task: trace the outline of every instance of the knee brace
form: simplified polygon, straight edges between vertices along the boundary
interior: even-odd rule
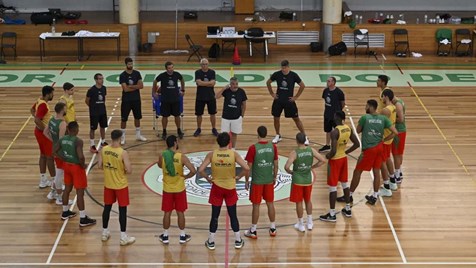
[[[346,183],[348,182],[342,182],[341,185],[343,189],[349,188],[348,184]]]
[[[62,169],[56,169],[56,174],[54,184],[55,182],[55,188],[59,190],[63,190],[64,178],[64,170]]]

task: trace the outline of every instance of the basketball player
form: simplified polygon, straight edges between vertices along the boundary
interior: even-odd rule
[[[277,146],[271,143],[266,139],[267,133],[267,129],[264,125],[257,128],[258,142],[250,146],[245,158],[251,170],[251,186],[250,188],[249,173],[245,177],[245,188],[250,191],[250,196],[249,198],[252,204],[252,224],[250,228],[244,232],[245,236],[250,238],[257,239],[257,226],[259,215],[260,205],[263,198],[266,202],[270,224],[269,233],[273,238],[277,233],[275,222],[274,191],[274,187],[278,172],[278,153]]]
[[[148,141],[141,133],[140,124],[140,120],[142,117],[141,100],[140,91],[143,87],[142,77],[139,71],[133,69],[133,60],[128,56],[125,60],[126,70],[121,73],[119,79],[122,89],[121,116],[121,130],[123,131],[123,135],[121,139],[121,145],[124,145],[126,140],[126,127],[129,115],[132,110],[134,119],[134,124],[136,128],[136,141]]]
[[[377,112],[380,113],[382,109],[386,106],[383,101],[382,98],[382,92],[386,89],[391,89],[387,86],[389,79],[390,78],[386,75],[379,75],[377,81],[377,86],[379,90],[379,101],[378,105]]]
[[[101,151],[98,158],[98,167],[104,171],[104,207],[102,215],[103,226],[102,239],[103,242],[107,241],[110,237],[110,233],[108,226],[112,206],[117,200],[119,208],[119,220],[121,233],[120,236],[120,245],[123,246],[135,243],[135,237],[128,236],[126,232],[127,218],[127,207],[129,204],[129,195],[127,174],[131,174],[132,168],[127,151],[121,148],[120,141],[122,135],[122,131],[116,129],[111,132],[112,145],[106,145]]]
[[[305,232],[305,228],[303,218],[303,200],[305,204],[307,216],[307,230],[313,230],[312,208],[311,195],[313,185],[312,170],[326,163],[325,158],[318,153],[315,149],[305,145],[306,139],[306,135],[300,131],[296,136],[297,148],[291,152],[285,165],[285,171],[292,175],[292,180],[291,191],[289,200],[296,204],[296,211],[298,220],[294,227],[296,229],[301,232]],[[318,161],[314,165],[314,159]],[[293,165],[293,169],[291,169],[291,165]]]
[[[52,149],[53,145],[51,141],[43,134],[44,129],[46,128],[51,117],[50,108],[49,110],[48,102],[52,100],[54,95],[54,88],[50,86],[44,86],[42,89],[42,95],[33,105],[30,110],[31,114],[34,118],[35,126],[34,134],[36,138],[40,150],[39,165],[40,173],[40,177],[39,188],[42,189],[51,186],[52,181],[49,180],[46,175],[47,166],[51,177],[54,178],[56,175],[55,170],[55,166],[53,158]]]
[[[401,183],[403,179],[403,175],[401,169],[406,139],[406,133],[405,110],[405,104],[403,100],[394,96],[392,103],[395,105],[397,114],[395,126],[398,132],[398,139],[394,139],[392,146],[392,152],[394,160],[395,171],[394,175],[396,179],[397,184]]]
[[[63,162],[64,172],[64,179],[65,189],[62,196],[63,204],[63,211],[60,219],[64,220],[76,216],[76,213],[69,210],[68,202],[70,193],[73,187],[76,189],[77,199],[77,203],[80,214],[80,221],[79,226],[83,227],[96,224],[96,220],[87,216],[85,211],[84,192],[87,187],[87,177],[85,169],[86,168],[85,159],[83,151],[83,141],[77,137],[79,130],[78,122],[74,121],[68,124],[67,128],[68,134],[59,139],[58,145],[55,149],[56,155],[60,157]]]
[[[351,217],[349,187],[347,183],[348,181],[348,166],[347,155],[361,146],[356,136],[348,125],[343,123],[345,119],[345,113],[342,111],[335,111],[333,122],[336,124],[335,129],[330,132],[331,146],[331,151],[325,155],[328,160],[327,171],[327,182],[329,189],[329,200],[330,208],[329,213],[320,216],[319,220],[331,222],[336,222],[336,215],[335,206],[337,195],[337,183],[340,182],[343,190],[346,203],[346,207],[342,209],[342,216]],[[352,141],[352,146],[346,150],[346,147],[349,140]]]
[[[246,92],[242,88],[238,86],[238,80],[236,77],[232,77],[229,82],[231,83],[216,93],[216,100],[223,96],[224,97],[222,117],[221,126],[221,131],[224,132],[231,133],[231,138],[232,148],[236,149],[237,135],[242,133],[242,128],[243,118],[245,114],[247,97]]]
[[[62,102],[66,104],[66,113],[65,117],[66,123],[73,122],[71,121],[76,121],[76,115],[75,110],[74,101],[73,97],[75,89],[74,90],[74,85],[68,82],[67,82],[63,84],[64,94],[60,97],[59,102]]]
[[[373,185],[374,191],[372,195],[366,195],[367,202],[374,206],[378,198],[381,177],[380,174],[380,170],[383,160],[383,143],[381,142],[393,138],[397,133],[395,128],[387,117],[377,113],[377,108],[378,104],[376,100],[371,99],[367,101],[366,108],[366,114],[360,118],[356,129],[358,133],[362,133],[361,139],[362,143],[362,151],[359,157],[355,168],[353,174],[350,190],[350,203],[354,202],[352,196],[359,184],[362,172],[371,170],[374,176]],[[383,137],[384,129],[388,128],[393,132],[385,140]],[[336,200],[340,202],[346,201],[344,197],[340,197]]]
[[[328,151],[332,148],[330,146],[331,138],[331,131],[335,128],[336,124],[333,120],[335,112],[342,111],[345,106],[345,94],[340,88],[335,86],[336,85],[336,81],[335,77],[331,76],[327,78],[327,87],[323,90],[322,97],[324,101],[324,130],[326,134],[326,142],[324,146],[319,149],[320,153]]]
[[[206,58],[202,58],[200,61],[201,68],[195,72],[195,80],[197,87],[196,99],[195,106],[195,114],[197,117],[197,128],[193,135],[195,137],[199,136],[201,132],[202,116],[204,112],[205,104],[207,107],[207,109],[210,116],[210,120],[212,128],[212,133],[214,136],[218,136],[218,132],[216,129],[216,117],[217,109],[215,96],[214,87],[216,83],[216,76],[215,71],[209,68],[209,62]]]
[[[384,181],[384,187],[380,189],[380,195],[384,197],[392,197],[392,191],[396,191],[398,188],[394,174],[394,169],[393,162],[391,156],[392,144],[395,138],[392,138],[385,141],[383,145],[383,153],[384,163],[382,163],[381,172],[382,177]],[[382,93],[381,97],[385,105],[385,107],[381,110],[381,114],[389,118],[393,126],[395,126],[396,120],[396,108],[393,104],[392,101],[394,97],[393,91],[390,89],[385,89]],[[384,129],[384,139],[393,133],[388,129]],[[398,140],[398,131],[396,134]]]
[[[281,141],[280,128],[280,116],[284,109],[285,118],[292,118],[300,132],[305,133],[302,122],[299,117],[296,101],[301,95],[305,87],[304,83],[301,79],[298,74],[290,70],[288,59],[281,61],[281,71],[273,73],[266,83],[269,93],[273,97],[272,114],[274,118],[274,124],[276,135],[272,142],[276,144]],[[274,93],[271,83],[276,80],[277,89]],[[295,84],[299,84],[299,89],[296,95],[294,95],[294,90]],[[308,145],[309,141],[306,136],[306,145]]]
[[[90,128],[89,136],[90,138],[90,153],[97,153],[98,151],[95,145],[95,132],[99,123],[100,129],[100,136],[101,138],[100,143],[102,148],[109,144],[106,141],[105,134],[105,130],[108,126],[108,122],[106,108],[105,104],[106,100],[107,90],[104,84],[104,78],[102,74],[96,73],[94,76],[95,84],[87,92],[85,102],[89,108]]]
[[[179,243],[183,244],[191,240],[191,236],[185,232],[185,217],[184,212],[188,209],[185,185],[185,180],[193,177],[196,173],[196,169],[187,156],[178,151],[179,147],[177,137],[173,135],[166,138],[167,150],[163,151],[158,160],[158,165],[163,171],[162,211],[164,211],[163,222],[164,232],[159,236],[159,240],[164,244],[169,244],[169,236],[168,229],[170,228],[171,216],[173,210],[175,209],[177,215],[180,232]],[[184,165],[189,170],[188,174],[184,174]]]
[[[218,227],[218,221],[222,204],[225,201],[232,228],[235,236],[235,248],[238,249],[242,248],[244,244],[240,234],[239,222],[237,216],[237,204],[238,198],[236,190],[236,181],[242,177],[249,171],[249,167],[240,155],[236,151],[227,148],[230,141],[230,137],[228,133],[225,132],[218,134],[217,141],[219,148],[207,154],[199,169],[199,174],[212,184],[210,193],[209,202],[212,206],[212,212],[209,230],[209,236],[205,243],[206,247],[211,250],[215,250],[215,234]],[[241,172],[236,177],[236,162],[241,166]],[[211,163],[211,175],[207,174],[204,169]]]

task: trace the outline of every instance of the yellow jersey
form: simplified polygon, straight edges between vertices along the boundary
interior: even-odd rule
[[[235,179],[236,173],[235,166],[236,168],[235,159],[235,155],[233,150],[229,149],[225,150],[214,150],[211,161],[211,168],[213,183],[222,188],[231,190],[236,188],[236,183]]]
[[[390,111],[390,116],[388,117],[392,123],[392,126],[395,126],[397,114],[396,113],[396,109],[395,105],[391,104],[384,107]],[[384,139],[389,136],[392,132],[390,129],[384,129]],[[393,140],[393,138],[389,140],[384,142],[386,144],[392,144]]]
[[[185,182],[183,172],[183,164],[181,158],[183,154],[175,152],[173,157],[175,172],[175,176],[171,176],[168,172],[166,168],[165,160],[166,159],[162,158],[163,182],[163,191],[169,193],[177,193],[181,192],[185,190]]]
[[[124,164],[122,156],[124,149],[120,147],[115,148],[109,145],[104,147],[101,151],[102,162],[102,167],[104,171],[104,186],[107,188],[117,190],[122,189],[128,186],[128,182]]]
[[[346,157],[346,155],[345,151],[351,134],[351,130],[349,126],[344,124],[345,125],[340,125],[335,127],[339,132],[339,137],[337,141],[337,145],[336,152],[332,159],[339,159],[345,157]]]
[[[41,120],[43,123],[45,128],[48,127],[49,120],[51,119],[52,115],[49,108],[48,103],[46,101],[39,98],[35,104],[35,116],[36,114],[39,106],[44,103],[45,104],[47,108],[47,112]]]
[[[384,88],[385,89],[380,90],[380,93],[378,99],[378,103],[377,112],[380,113],[381,113],[381,110],[386,107],[385,103],[383,101],[382,96],[381,96],[383,91],[387,89],[391,89],[388,86]]]
[[[68,123],[76,120],[74,104],[74,101],[72,96],[67,97],[63,95],[60,97],[60,101],[61,101],[67,104],[66,105],[67,110],[66,111],[66,115],[64,116],[66,123]]]

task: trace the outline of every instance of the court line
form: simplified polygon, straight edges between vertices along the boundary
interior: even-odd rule
[[[46,262],[49,266],[59,243],[61,239],[67,224],[68,223],[70,218],[69,218],[65,220],[64,219],[62,227],[59,232],[52,249]],[[98,153],[94,153],[90,161],[86,170],[86,175],[88,175],[93,165],[95,159]],[[77,195],[76,195],[70,208],[72,210],[73,210],[77,200]],[[99,138],[98,144],[97,148],[100,149],[101,147],[101,138]],[[111,115],[108,120],[108,126],[109,126],[112,119]],[[119,102],[120,98],[118,98],[116,102],[116,104]],[[114,108],[111,114],[114,114],[115,109]],[[105,128],[105,132],[106,132],[108,128],[109,127]]]
[[[400,255],[404,264],[408,263],[407,262],[406,258],[397,235],[391,219],[387,209],[384,201],[382,197],[379,194],[379,199],[386,217],[393,236],[398,249]],[[349,110],[348,106],[346,104],[345,109],[349,118],[354,132],[360,144],[362,144],[361,140],[358,134],[352,117]],[[374,178],[373,173],[371,170],[370,175],[373,182]]]
[[[31,119],[32,118],[34,118],[30,115],[24,123],[23,125],[17,133],[16,135],[10,143],[0,158],[0,163],[13,145],[21,133],[27,125]]]

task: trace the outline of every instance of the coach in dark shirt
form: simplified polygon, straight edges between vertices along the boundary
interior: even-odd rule
[[[281,62],[281,70],[273,73],[266,83],[269,93],[273,97],[272,112],[274,119],[274,126],[276,131],[276,135],[272,142],[276,144],[281,141],[280,128],[280,117],[284,109],[285,118],[292,118],[300,132],[305,133],[303,125],[298,114],[298,109],[295,101],[300,97],[305,87],[304,83],[301,79],[298,74],[290,70],[288,59]],[[276,94],[273,90],[271,84],[276,81],[277,87]],[[294,95],[294,90],[295,84],[299,84],[299,89],[296,95]],[[306,138],[306,145],[310,144],[306,136]]]
[[[89,106],[90,124],[90,151],[93,153],[98,153],[97,149],[95,145],[95,131],[98,125],[98,123],[100,127],[101,145],[103,147],[107,145],[105,138],[105,130],[108,126],[107,113],[105,104],[107,92],[106,88],[103,84],[104,80],[103,74],[97,73],[94,76],[95,84],[87,92],[85,102]]]
[[[194,134],[195,137],[199,136],[201,132],[202,116],[204,112],[205,105],[207,106],[208,112],[210,116],[210,120],[212,127],[212,134],[218,137],[218,133],[216,129],[216,116],[217,111],[215,95],[214,88],[216,82],[215,71],[209,68],[209,61],[204,58],[200,62],[201,68],[195,72],[195,80],[197,87],[196,99],[195,106],[195,114],[197,117],[197,128]]]
[[[168,118],[171,114],[174,116],[177,129],[178,138],[182,139],[184,135],[180,127],[180,97],[184,95],[185,91],[185,85],[184,80],[182,76],[179,72],[174,71],[174,64],[168,60],[165,64],[166,71],[158,75],[154,81],[152,89],[155,97],[159,96],[156,94],[160,94],[160,98],[161,104],[160,109],[160,113],[162,117],[162,125],[163,127],[162,138],[164,141],[167,137],[167,133],[166,129],[168,124]],[[160,87],[157,86],[160,82]],[[179,84],[179,80],[180,82],[180,87]]]
[[[345,106],[345,97],[344,93],[340,88],[336,87],[336,81],[335,77],[330,76],[327,80],[327,87],[323,91],[322,97],[324,101],[325,106],[324,113],[324,130],[326,133],[326,144],[318,150],[321,152],[325,152],[330,150],[330,132],[334,129],[336,125],[333,118],[336,111],[341,111]]]
[[[143,83],[141,73],[133,69],[133,61],[130,57],[125,58],[126,70],[121,73],[119,79],[123,92],[122,92],[121,115],[121,129],[123,133],[121,140],[121,144],[124,145],[125,143],[126,121],[127,122],[129,115],[132,110],[134,118],[134,122],[136,129],[136,140],[141,141],[147,141],[147,139],[141,135],[140,124],[140,119],[142,118],[141,103],[140,89],[144,88],[143,87]]]

